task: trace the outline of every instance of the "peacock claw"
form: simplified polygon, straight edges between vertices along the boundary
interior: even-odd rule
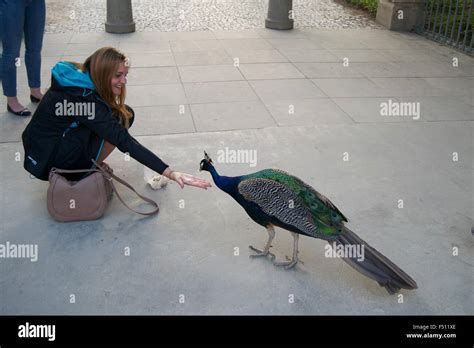
[[[304,265],[304,262],[302,261],[298,258],[296,261],[298,263],[300,263]],[[286,260],[290,261],[294,260],[293,259],[286,255]]]
[[[291,261],[286,262],[273,262],[274,265],[278,267],[283,267],[287,270],[288,270],[294,267],[299,263],[297,262],[302,262],[298,259],[290,259],[288,257],[286,258]]]
[[[270,255],[273,261],[275,259],[275,255],[274,254],[269,252],[269,251],[266,252],[258,249],[252,246],[249,246],[250,249],[256,252],[256,254],[252,254],[248,256],[251,258],[254,258],[261,257]]]

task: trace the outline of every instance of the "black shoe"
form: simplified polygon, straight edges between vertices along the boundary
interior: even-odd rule
[[[31,115],[31,111],[27,108],[25,108],[22,110],[18,112],[13,111],[9,105],[7,103],[7,110],[12,113],[19,116],[29,116]]]
[[[34,97],[36,96],[30,95],[30,98],[31,102],[35,103],[39,103],[41,100],[41,99]]]

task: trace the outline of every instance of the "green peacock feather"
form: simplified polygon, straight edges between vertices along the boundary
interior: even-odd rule
[[[304,204],[306,208],[310,211],[316,225],[320,234],[327,237],[331,237],[339,235],[341,232],[341,225],[349,220],[340,212],[338,208],[331,203],[329,199],[316,191],[300,179],[284,171],[276,169],[266,169],[244,176],[245,179],[255,178],[270,179],[286,186],[299,197]]]

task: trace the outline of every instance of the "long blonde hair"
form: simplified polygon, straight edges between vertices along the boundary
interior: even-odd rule
[[[73,63],[82,70],[89,72],[91,78],[100,97],[110,106],[113,111],[119,118],[120,122],[125,128],[129,128],[132,113],[127,109],[125,105],[126,89],[125,84],[122,88],[122,93],[118,96],[114,95],[111,86],[111,80],[113,76],[117,71],[119,69],[120,63],[125,63],[128,67],[129,59],[122,52],[112,47],[103,47],[94,52],[91,56],[89,56],[83,64]]]

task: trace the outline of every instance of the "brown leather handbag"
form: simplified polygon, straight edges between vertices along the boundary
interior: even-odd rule
[[[159,207],[157,203],[151,199],[143,196],[136,192],[134,188],[126,182],[113,174],[113,170],[105,163],[99,164],[96,161],[92,160],[96,168],[83,170],[69,170],[52,168],[49,175],[49,186],[47,194],[47,206],[49,214],[57,221],[64,222],[95,220],[103,216],[110,200],[114,192],[122,203],[130,210],[141,215],[153,215],[159,213]],[[140,198],[154,206],[153,210],[149,212],[140,212],[131,208],[124,202],[113,184],[113,179],[135,192]],[[69,181],[60,173],[88,173],[92,173],[78,181]]]

